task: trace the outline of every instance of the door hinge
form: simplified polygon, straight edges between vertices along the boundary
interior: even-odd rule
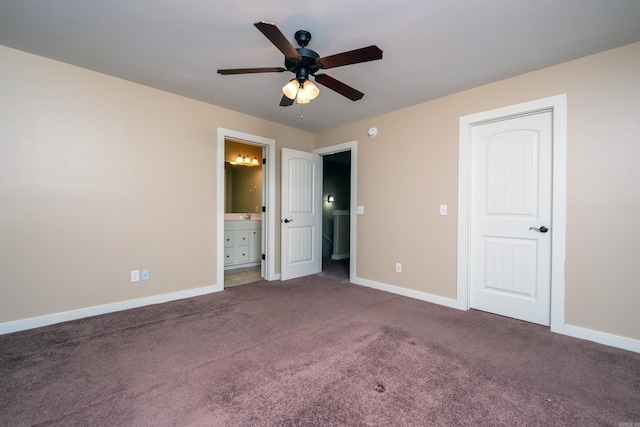
[[[262,260],[266,260],[266,258],[265,254],[262,254],[261,257]]]
[[[265,213],[266,213],[266,206],[262,206],[262,212]]]
[[[267,164],[267,160],[268,159],[264,158],[261,160],[263,161],[263,165],[266,165]]]

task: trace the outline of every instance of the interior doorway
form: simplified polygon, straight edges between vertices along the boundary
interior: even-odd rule
[[[322,257],[337,260],[350,259],[350,254],[349,230],[350,226],[349,216],[350,204],[350,185],[351,151],[345,151],[331,154],[323,156],[323,200],[322,223]]]
[[[332,269],[347,269],[350,283],[355,280],[357,254],[356,239],[357,225],[356,221],[357,183],[357,141],[352,141],[345,143],[339,144],[314,150],[316,154],[323,156],[323,196],[322,229],[323,273],[326,269],[325,265],[330,264]],[[334,233],[338,233],[337,242]]]
[[[259,276],[266,280],[275,280],[275,189],[275,169],[272,165],[271,159],[275,158],[275,140],[218,127],[217,160],[216,164],[217,216],[216,228],[218,237],[217,242],[217,284],[223,289],[225,281],[225,265],[229,265],[226,257],[233,254],[234,262],[238,259],[257,262],[260,268]],[[236,160],[239,154],[248,157],[251,163],[254,159],[261,165],[242,168],[260,168],[262,183],[260,192],[257,184],[247,185],[245,180],[245,193],[249,194],[248,204],[242,205],[242,212],[225,213],[225,204],[233,205],[232,198],[227,199],[225,176],[226,164]],[[226,141],[230,141],[258,150],[253,157],[248,153],[241,152],[225,155]],[[234,222],[232,231],[229,224],[225,224],[225,217]],[[261,222],[259,230],[254,227],[258,217]],[[252,218],[246,218],[247,213]]]
[[[459,123],[458,216],[457,306],[464,310],[470,309],[470,293],[474,255],[471,247],[473,196],[474,163],[472,161],[472,138],[474,127],[487,123],[531,115],[544,111],[551,111],[552,117],[551,142],[551,215],[548,221],[551,225],[539,223],[526,231],[545,233],[541,226],[554,230],[550,235],[551,241],[550,276],[550,315],[549,322],[551,330],[555,332],[563,332],[565,327],[564,316],[564,268],[566,233],[566,146],[567,124],[567,98],[564,94],[461,117]]]
[[[225,157],[224,186],[225,190],[224,205],[224,288],[231,287],[259,281],[263,277],[262,254],[262,208],[264,204],[263,197],[263,147],[225,137]]]

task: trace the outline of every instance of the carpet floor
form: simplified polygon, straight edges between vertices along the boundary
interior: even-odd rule
[[[465,312],[350,284],[340,264],[314,276],[282,282],[260,281],[204,296],[114,313],[0,336],[0,426],[326,426],[619,426],[640,424],[640,354],[551,333],[548,328],[473,310]]]

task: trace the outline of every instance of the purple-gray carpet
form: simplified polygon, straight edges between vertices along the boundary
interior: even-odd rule
[[[640,421],[640,355],[556,334],[543,327],[472,310],[464,312],[350,284],[341,271],[334,270],[310,277],[283,282],[262,282],[230,288],[221,293],[85,319],[0,337],[0,426],[46,425],[67,426],[332,426],[434,426],[637,425]]]

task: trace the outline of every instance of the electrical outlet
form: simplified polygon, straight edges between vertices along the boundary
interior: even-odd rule
[[[395,270],[397,273],[401,273],[402,271],[402,264],[400,263],[396,263],[395,266]]]
[[[145,269],[141,270],[141,280],[144,281],[148,281],[149,279],[149,271],[148,269]]]
[[[131,282],[136,282],[140,281],[140,270],[132,270],[131,273],[130,278],[131,276]]]
[[[356,207],[356,213],[359,214],[364,214],[364,206],[360,205]]]

